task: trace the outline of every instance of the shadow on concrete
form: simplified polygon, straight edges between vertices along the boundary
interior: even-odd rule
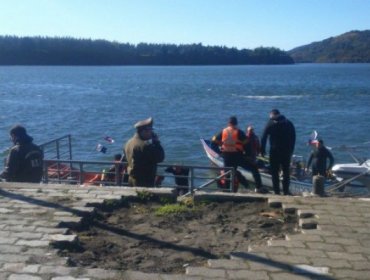
[[[217,259],[217,256],[203,249],[186,246],[177,245],[172,243],[152,238],[146,235],[139,234],[135,233],[122,229],[107,225],[95,220],[93,220],[88,224],[110,232],[115,234],[143,241],[151,242],[161,247],[174,250],[190,252],[194,255],[208,259]],[[30,203],[44,207],[52,208],[69,212],[77,216],[81,216],[82,217],[86,215],[86,213],[82,211],[65,206],[54,202],[50,202],[30,197],[25,196],[21,194],[17,194],[9,192],[0,188],[0,195],[10,198]]]
[[[52,208],[65,211],[65,212],[69,212],[75,215],[80,216],[82,217],[86,215],[86,212],[71,208],[57,203],[53,202],[46,201],[30,197],[25,196],[25,195],[13,193],[2,189],[0,187],[0,195],[1,195],[8,198],[17,200],[34,204],[40,206],[50,208]]]
[[[253,254],[244,252],[234,252],[230,254],[232,258],[236,258],[248,261],[251,261],[269,266],[283,270],[298,275],[302,277],[307,277],[308,279],[327,280],[335,280],[335,278],[331,277],[332,276],[312,272],[312,271],[303,268],[296,265],[293,265],[280,262],[274,261],[270,259]]]

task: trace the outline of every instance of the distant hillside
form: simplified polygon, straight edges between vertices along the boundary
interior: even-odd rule
[[[255,64],[290,64],[294,63],[292,58],[286,52],[276,48],[266,48],[262,47],[252,50],[231,48],[215,46],[204,46],[200,44],[177,45],[169,44],[151,44],[141,43],[137,45],[126,43],[111,42],[104,40],[76,39],[70,38],[29,37],[0,36],[0,65],[232,65]]]
[[[338,36],[329,38],[322,41],[313,43],[295,48],[287,52],[292,56],[292,57],[296,63],[366,63],[370,63],[370,29],[365,31],[351,31]]]

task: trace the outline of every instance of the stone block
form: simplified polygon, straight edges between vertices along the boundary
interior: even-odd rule
[[[15,244],[15,243],[18,239],[19,238],[7,237],[0,237],[0,244],[4,244],[8,245]]]
[[[55,235],[50,235],[48,236],[48,240],[52,241],[53,243],[64,242],[74,243],[78,242],[78,240],[77,235],[69,235],[57,234],[53,234]]]
[[[323,241],[323,240],[320,235],[302,234],[287,234],[285,237],[286,240],[289,241],[294,241],[311,242],[319,242]]]
[[[334,279],[346,279],[367,280],[369,279],[370,271],[369,269],[365,270],[344,269],[338,269],[340,268],[336,269],[332,269],[331,271],[334,275]]]
[[[18,240],[15,244],[19,246],[39,247],[45,247],[49,246],[49,241],[37,240],[27,240],[21,239],[23,240]]]
[[[340,252],[327,252],[327,255],[332,259],[341,259],[349,261],[363,261],[367,259],[361,254],[350,253]]]
[[[292,241],[282,240],[278,239],[280,240],[268,240],[268,246],[274,247],[278,247],[295,248],[304,248],[306,247],[304,243],[301,241]]]
[[[186,268],[186,275],[195,276],[199,276],[213,278],[219,278],[226,279],[226,271],[223,269],[212,269],[200,267],[191,267],[191,266]]]
[[[349,262],[350,261],[345,260],[335,259],[331,259],[326,257],[324,258],[312,257],[314,258],[310,258],[310,261],[313,266],[322,266],[332,268],[350,268],[351,266]]]
[[[12,237],[16,237],[22,239],[28,240],[33,239],[41,239],[43,235],[43,233],[27,232],[14,232],[13,234],[12,232]]]
[[[329,244],[325,242],[305,242],[306,246],[310,249],[317,249],[325,251],[331,251],[344,252],[345,250],[343,246],[338,244]]]
[[[297,256],[316,257],[327,257],[327,256],[325,252],[326,251],[314,249],[298,248],[288,248],[288,253],[289,251],[290,255]]]
[[[0,262],[13,263],[22,263],[27,261],[28,259],[29,261],[29,256],[20,254],[0,254]]]
[[[245,261],[239,260],[221,259],[211,259],[209,260],[208,261],[208,266],[211,268],[231,269],[249,269],[249,266],[247,262]]]
[[[288,252],[287,248],[286,247],[282,247],[274,246],[273,247],[269,246],[253,245],[249,245],[248,250],[248,252],[253,253],[266,253],[283,254],[287,254]]]
[[[299,219],[298,223],[301,228],[304,229],[308,230],[309,229],[316,229],[318,224],[318,223],[317,219],[311,218],[309,219]]]
[[[298,274],[313,275],[325,275],[329,273],[329,268],[327,267],[319,267],[307,265],[296,265],[294,266],[293,267],[293,272]]]
[[[24,263],[7,263],[2,267],[1,271],[5,271],[17,273],[30,273],[34,274],[38,272],[40,265],[28,265]]]
[[[302,234],[319,235],[325,237],[339,237],[339,233],[335,231],[322,230],[319,224],[317,228],[318,229],[309,229],[311,230],[302,229],[301,232]]]
[[[71,275],[77,271],[78,271],[78,268],[61,266],[46,266],[42,265],[39,270],[39,273],[42,274],[62,275],[68,276],[66,275]]]
[[[306,210],[298,209],[297,212],[297,216],[302,219],[311,218],[316,218],[316,216],[314,212],[310,210]]]
[[[370,267],[370,262],[368,261],[350,261],[350,264],[353,269],[358,270],[368,270]]]
[[[70,276],[58,276],[56,277],[52,277],[51,280],[91,280],[91,278],[83,278],[79,277],[77,278]]]
[[[120,279],[119,276],[120,276],[122,272],[114,270],[110,270],[95,268],[87,268],[82,276],[83,277],[92,277],[95,279]]]
[[[359,240],[349,238],[331,237],[326,237],[325,240],[326,243],[331,244],[336,244],[346,246],[344,245],[356,246],[360,246],[361,244]],[[364,245],[363,243],[362,245]]]
[[[5,245],[0,245],[0,250],[1,254],[10,253],[19,253],[23,251],[24,247],[22,246],[18,246],[3,244]]]
[[[269,279],[274,280],[306,280],[308,279],[307,276],[303,275],[299,275],[292,273],[285,272],[283,273],[276,273],[269,275],[272,277]]]
[[[277,267],[284,267],[288,265],[297,264],[304,264],[308,263],[308,258],[305,256],[299,256],[293,255],[295,256],[289,255],[282,255],[268,254],[269,257],[271,261],[273,261]]]
[[[42,278],[38,276],[34,276],[29,274],[11,274],[7,280],[43,280]]]
[[[269,276],[266,271],[260,271],[240,270],[228,270],[227,272],[228,278],[226,279],[244,279],[263,280],[268,280],[270,279]]]
[[[124,276],[120,279],[129,280],[161,280],[160,275],[161,274],[155,273],[145,273],[137,271],[125,271],[122,276]]]
[[[35,232],[38,232],[46,234],[65,234],[69,231],[68,230],[67,228],[63,228],[47,227],[37,227],[35,230]]]

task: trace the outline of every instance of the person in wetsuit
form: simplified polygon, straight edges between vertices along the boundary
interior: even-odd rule
[[[266,151],[267,138],[269,138],[270,149],[269,156],[273,187],[275,194],[280,194],[280,188],[279,171],[282,170],[283,174],[283,191],[284,195],[291,195],[289,190],[290,180],[290,162],[294,151],[296,138],[295,128],[292,122],[287,119],[284,115],[280,114],[279,109],[273,109],[270,113],[270,118],[265,127],[261,140],[261,155],[264,156]]]
[[[312,152],[311,152],[307,165],[307,169],[312,165],[312,176],[319,175],[326,177],[334,164],[334,158],[332,154],[324,145],[324,143],[322,139],[320,139],[320,140],[316,142],[316,146]],[[329,166],[327,163],[328,159],[329,161]]]

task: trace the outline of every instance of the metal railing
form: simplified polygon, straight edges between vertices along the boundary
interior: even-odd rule
[[[86,185],[115,186],[127,186],[127,174],[121,171],[120,165],[127,166],[126,162],[98,161],[81,161],[72,159],[72,139],[71,135],[66,135],[61,137],[39,145],[44,152],[44,168],[43,183],[73,184]],[[224,182],[223,186],[223,190],[232,192],[233,188],[233,184],[235,176],[235,172],[233,168],[225,167],[211,167],[188,165],[158,164],[157,178],[163,178],[162,182],[155,182],[155,187],[172,187],[187,190],[187,194],[192,193],[196,190],[203,189],[217,189],[221,180]],[[167,174],[165,170],[172,167],[176,167],[188,170],[188,175]],[[165,182],[164,178],[171,178],[175,181],[180,178],[187,179],[188,185],[176,185],[176,183]]]
[[[126,162],[96,161],[60,160],[52,160],[44,159],[44,170],[43,183],[73,184],[77,184],[86,186],[90,185],[109,186],[128,186],[126,179],[128,174],[119,172],[121,164],[126,167]],[[175,180],[179,178],[187,179],[189,185],[176,185],[176,183],[166,182],[155,182],[154,187],[172,187],[180,189],[186,189],[188,193],[192,193],[196,190],[210,188],[217,189],[220,180],[224,181],[224,190],[229,191],[233,190],[234,172],[233,168],[210,167],[187,165],[176,166],[180,168],[185,168],[189,170],[188,175],[167,175],[164,170],[175,165],[167,164],[158,164],[158,171],[157,178],[169,178]],[[113,171],[106,171],[114,166]],[[110,180],[106,178],[114,178]]]
[[[72,160],[72,144],[71,140],[72,138],[70,134],[63,136],[52,140],[42,144],[40,146],[44,153],[44,158],[49,159],[61,160],[62,159],[68,160]]]

